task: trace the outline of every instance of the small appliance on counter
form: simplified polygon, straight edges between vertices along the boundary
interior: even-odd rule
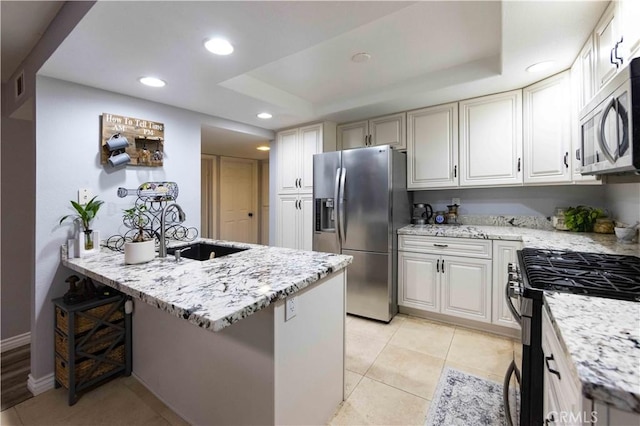
[[[447,214],[443,211],[436,211],[434,217],[434,223],[437,224],[446,224],[447,222]]]
[[[565,219],[564,214],[566,210],[566,208],[558,207],[555,211],[554,216],[552,216],[552,223],[553,227],[557,230],[565,230],[563,231],[569,230],[565,223]]]
[[[455,204],[451,205],[447,205],[448,210],[447,215],[447,219],[446,223],[451,224],[458,224],[458,209],[459,205]]]
[[[431,205],[422,203],[413,204],[412,224],[417,225],[426,225],[429,221],[433,215],[433,210]]]

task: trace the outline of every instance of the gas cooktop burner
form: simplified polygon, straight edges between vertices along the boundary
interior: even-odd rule
[[[536,289],[569,292],[611,298],[640,301],[640,258],[631,256],[525,248],[519,252],[520,264],[529,286]]]

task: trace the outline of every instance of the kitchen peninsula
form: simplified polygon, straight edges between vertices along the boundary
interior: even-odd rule
[[[316,424],[327,422],[343,398],[344,380],[344,336],[346,268],[353,260],[348,256],[211,240],[199,241],[249,249],[238,253],[205,261],[182,259],[179,263],[171,256],[140,265],[125,265],[123,255],[104,248],[97,254],[83,258],[68,258],[64,246],[61,255],[62,265],[131,296],[135,303],[133,319],[133,374],[146,386],[176,412],[192,424]],[[285,321],[285,305],[291,309]]]

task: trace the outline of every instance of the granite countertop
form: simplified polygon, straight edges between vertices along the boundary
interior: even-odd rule
[[[626,411],[640,413],[640,303],[562,293],[546,293],[544,297],[546,309],[565,354],[571,361],[574,377],[582,386],[582,392],[586,397],[606,403]]]
[[[567,355],[572,361],[573,374],[582,387],[585,396],[614,406],[626,411],[640,412],[640,303],[563,293],[545,293],[545,306],[550,315],[560,341],[564,345]],[[409,225],[397,231],[401,235],[412,235],[521,241],[524,247],[640,256],[640,245],[618,243],[614,234],[578,233],[503,226],[465,225]]]
[[[640,256],[640,245],[636,243],[632,244],[626,244],[618,243],[614,234],[579,233],[564,231],[553,231],[506,226],[458,225],[408,225],[398,230],[399,235],[412,235],[501,240],[522,241],[525,247],[561,250],[567,250]]]
[[[353,261],[351,256],[204,239],[199,241],[235,247],[251,248],[238,253],[202,262],[183,258],[178,264],[171,255],[166,258],[156,258],[150,262],[138,265],[124,265],[124,254],[103,247],[100,252],[83,258],[68,258],[65,245],[61,250],[62,265],[174,315],[183,318],[196,325],[209,330],[218,331],[264,308],[279,299],[283,299],[332,273],[347,267]],[[170,246],[187,245],[178,243]]]

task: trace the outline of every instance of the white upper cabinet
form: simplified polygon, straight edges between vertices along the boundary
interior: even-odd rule
[[[407,112],[407,185],[408,189],[423,189],[457,187],[458,183],[458,103],[453,103]]]
[[[376,118],[365,121],[343,124],[337,126],[337,137],[339,149],[349,149],[369,146],[386,145],[390,145],[394,148],[400,150],[406,149],[406,114],[405,112]]]
[[[390,145],[394,148],[400,150],[406,150],[406,113],[399,113],[369,120],[369,131],[370,135],[369,146],[386,145]]]
[[[572,85],[574,79],[577,90],[573,96],[576,101],[576,108],[579,113],[591,99],[595,93],[595,80],[594,76],[595,70],[595,56],[593,40],[593,36],[590,36],[581,51],[571,71]]]
[[[283,131],[277,133],[277,149],[278,167],[277,171],[278,179],[278,194],[295,193],[310,193],[313,189],[313,155],[322,152],[323,148],[323,124],[315,124],[309,126]]]
[[[294,193],[298,191],[299,168],[298,165],[299,152],[298,133],[298,129],[292,129],[277,133],[277,149],[278,165],[282,165],[278,170],[278,193],[292,192]],[[290,165],[285,168],[284,165]]]
[[[595,79],[596,91],[609,81],[618,71],[628,64],[631,59],[638,56],[640,52],[640,26],[638,22],[640,18],[640,2],[636,0],[621,0],[611,2],[596,26],[593,33],[595,54]]]
[[[596,56],[595,61],[595,75],[596,91],[604,85],[616,74],[617,70],[615,56],[615,50],[619,35],[618,23],[616,19],[617,11],[617,2],[611,2],[602,16],[595,28],[593,33],[594,41],[594,48]]]
[[[570,81],[569,71],[565,71],[527,87],[523,89],[524,167],[524,180],[525,184],[548,183],[562,183],[571,181],[571,139],[570,126],[571,122]]]
[[[299,129],[300,158],[299,159],[300,168],[299,173],[300,178],[299,187],[300,192],[312,193],[313,189],[313,155],[323,152],[323,129],[321,124],[314,125],[303,127]],[[284,163],[285,168],[287,163]]]
[[[361,121],[352,123],[337,125],[337,143],[339,149],[349,149],[363,147],[368,143],[369,128],[368,127],[368,121]]]
[[[522,90],[516,90],[508,92],[463,101],[459,102],[460,170],[460,186],[522,185]]]
[[[616,15],[620,17],[620,31],[623,41],[619,47],[619,56],[625,57],[625,63],[628,63],[632,58],[637,57],[640,52],[640,1],[636,0],[623,0],[619,2],[619,13]]]

